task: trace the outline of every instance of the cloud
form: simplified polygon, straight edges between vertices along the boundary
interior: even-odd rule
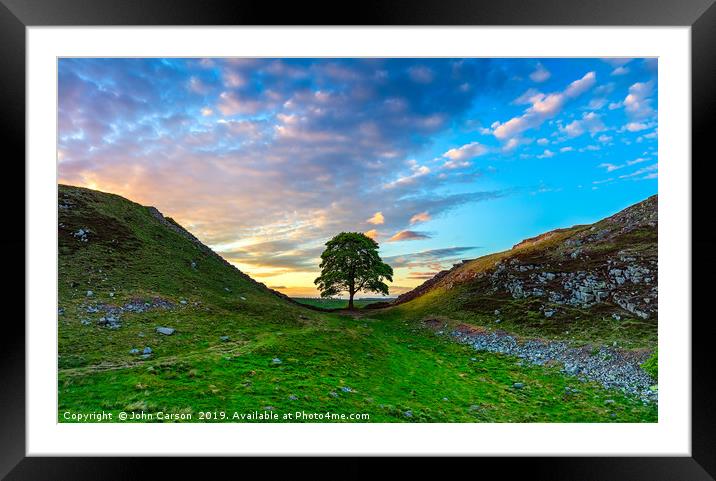
[[[532,96],[530,100],[531,105],[521,116],[515,117],[503,123],[495,122],[492,126],[494,136],[500,140],[507,140],[515,137],[525,131],[540,126],[543,122],[559,113],[567,102],[578,97],[591,88],[596,83],[596,74],[592,71],[569,84],[564,91],[547,95],[539,93]]]
[[[546,158],[550,158],[554,157],[555,153],[547,149],[541,154],[536,157],[540,159]]]
[[[410,219],[410,224],[412,225],[418,223],[426,222],[430,220],[431,220],[431,218],[430,214],[426,211],[413,215]]]
[[[624,167],[624,165],[617,165],[609,163],[603,163],[598,166],[605,169],[606,169],[607,172],[611,172],[620,169]]]
[[[654,82],[653,80],[646,82],[637,82],[630,86],[628,95],[624,98],[623,105],[625,110],[631,119],[642,119],[654,116],[655,112],[651,105],[652,100],[651,98],[654,88]]]
[[[650,126],[652,125],[641,122],[630,122],[625,125],[625,129],[630,132],[637,132],[650,128]]]
[[[379,236],[378,230],[372,229],[365,232],[364,233],[366,236],[374,240],[377,240]]]
[[[372,217],[366,220],[366,222],[376,225],[378,225],[383,224],[385,220],[383,215],[382,212],[376,212]]]
[[[530,79],[535,82],[540,83],[545,81],[549,79],[551,75],[549,71],[540,63],[538,63],[535,70],[530,74]]]
[[[482,155],[488,152],[487,147],[477,142],[471,142],[460,147],[451,149],[444,153],[443,156],[453,162],[463,161],[469,159]]]
[[[585,112],[583,115],[581,120],[576,120],[570,123],[561,129],[561,130],[570,137],[576,137],[588,132],[594,134],[606,130],[606,128],[599,114],[592,112]]]
[[[392,242],[429,239],[431,236],[424,232],[420,232],[408,230],[404,230],[398,232],[391,237],[388,241]]]
[[[423,251],[393,256],[385,257],[384,260],[395,269],[402,269],[400,268],[426,270],[426,268],[434,270],[441,270],[450,267],[451,265],[464,259],[467,254],[481,248],[476,246],[457,246]]]
[[[658,164],[653,164],[646,167],[641,168],[631,173],[619,176],[620,179],[627,179],[642,176],[644,176],[640,179],[651,179],[656,178],[656,172],[658,169]]]

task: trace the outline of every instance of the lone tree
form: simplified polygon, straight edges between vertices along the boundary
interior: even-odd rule
[[[314,281],[321,293],[321,297],[330,297],[346,291],[349,295],[349,309],[354,309],[353,296],[362,290],[388,295],[389,291],[389,286],[382,281],[385,279],[392,282],[393,269],[387,264],[383,262],[378,253],[378,243],[361,233],[349,232],[342,232],[326,243],[326,248],[321,256],[321,275]]]

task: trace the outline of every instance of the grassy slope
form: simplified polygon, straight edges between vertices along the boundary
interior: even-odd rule
[[[116,196],[81,189],[60,187],[60,204],[70,203],[70,209],[60,209],[59,297],[64,313],[59,316],[59,421],[64,421],[62,412],[129,411],[192,413],[196,422],[199,411],[249,412],[272,405],[279,415],[289,412],[369,413],[372,421],[430,421],[443,422],[500,421],[564,421],[575,422],[656,421],[657,408],[563,375],[553,368],[519,366],[515,358],[475,352],[468,347],[435,337],[431,332],[402,321],[359,318],[307,310],[270,293],[156,220],[146,208]],[[160,297],[176,304],[173,309],[123,315],[121,328],[113,330],[94,324],[82,326],[81,319],[96,320],[101,314],[87,313],[84,306],[105,303],[120,305],[134,298]],[[155,353],[145,361],[129,353],[130,349],[150,346]],[[162,336],[153,331],[158,324],[178,329],[173,336]],[[80,228],[90,228],[89,240],[83,243],[71,235]],[[565,386],[580,387],[580,394],[565,395]],[[525,389],[512,389],[513,382],[525,382]],[[85,297],[87,289],[95,291],[92,298]],[[605,405],[607,397],[617,402]],[[276,356],[282,364],[271,363]],[[224,343],[219,336],[230,336]]]

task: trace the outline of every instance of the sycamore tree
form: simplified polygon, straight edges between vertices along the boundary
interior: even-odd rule
[[[378,253],[378,243],[364,234],[352,232],[342,232],[326,243],[326,248],[321,256],[321,274],[314,282],[321,293],[321,297],[330,297],[346,291],[349,295],[349,310],[354,308],[353,300],[356,293],[362,291],[373,292],[388,295],[390,289],[384,280],[392,282],[393,270],[389,265],[383,262]]]

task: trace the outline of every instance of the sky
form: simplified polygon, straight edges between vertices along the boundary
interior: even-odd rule
[[[594,222],[657,193],[657,59],[535,58],[298,59],[182,58],[130,59],[62,58],[58,67],[58,181],[114,193],[145,205],[155,205],[244,272],[275,289],[294,296],[314,296],[320,254],[326,241],[341,231],[364,232],[380,244],[380,255],[396,270],[390,295],[403,293],[455,263],[509,248],[523,239],[557,228]]]

